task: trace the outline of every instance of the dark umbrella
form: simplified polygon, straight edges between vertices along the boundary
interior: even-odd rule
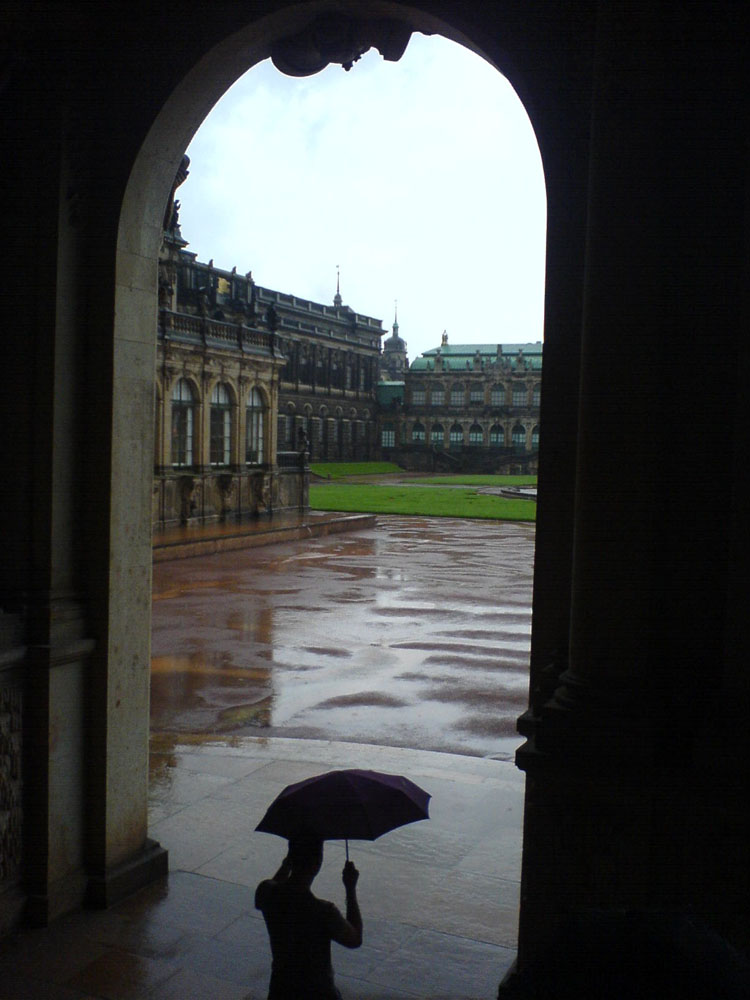
[[[348,852],[348,839],[373,840],[390,830],[409,823],[429,818],[428,805],[431,795],[403,776],[358,769],[348,769],[328,772],[287,786],[276,798],[257,827],[257,831],[272,833],[290,839],[299,834],[310,834],[323,839],[346,839]]]

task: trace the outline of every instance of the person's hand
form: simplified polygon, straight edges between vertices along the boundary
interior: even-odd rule
[[[359,872],[352,861],[347,861],[344,866],[342,874],[342,881],[347,891],[352,891],[356,886],[359,876]]]

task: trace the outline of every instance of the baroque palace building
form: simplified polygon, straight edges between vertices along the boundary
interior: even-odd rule
[[[542,344],[450,345],[444,332],[441,345],[424,353],[409,366],[406,362],[406,345],[394,324],[394,335],[384,343],[384,353],[390,357],[389,375],[402,371],[403,382],[391,379],[380,388],[382,455],[413,469],[453,468],[468,471],[536,472],[538,463],[542,362]]]
[[[407,344],[400,335],[397,312],[390,336],[381,344],[383,323],[343,304],[338,276],[333,305],[325,305],[256,285],[251,272],[242,275],[199,261],[181,235],[175,190],[188,175],[189,158],[185,155],[178,170],[165,219],[159,266],[159,315],[157,341],[154,484],[151,520],[156,528],[239,519],[307,507],[309,482],[308,460],[329,461],[392,459],[408,469],[460,468],[465,471],[537,471],[542,344],[450,346],[444,332],[441,345],[408,364]]]
[[[382,321],[356,313],[342,302],[339,284],[331,307],[258,286],[250,273],[242,275],[200,262],[181,236],[178,219],[179,202],[171,201],[159,263],[159,317],[157,337],[155,459],[152,521],[157,528],[247,517],[307,507],[309,478],[307,459],[328,460],[372,458],[378,446],[376,396]],[[187,177],[188,157],[184,157],[174,187]]]
[[[279,347],[286,359],[280,375],[278,419],[279,446],[292,450],[303,444],[312,460],[322,461],[365,460],[376,457],[378,445],[376,398],[383,330],[382,321],[356,312],[343,303],[338,280],[332,307],[266,289],[257,288],[259,308],[269,310],[276,327]]]

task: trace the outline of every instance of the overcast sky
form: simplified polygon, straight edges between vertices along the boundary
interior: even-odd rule
[[[336,291],[336,267],[340,264],[342,297],[355,311],[380,318],[389,332],[397,299],[400,334],[407,342],[410,361],[439,343],[445,329],[452,344],[536,341],[542,339],[546,203],[541,159],[530,122],[510,83],[480,57],[438,36],[414,35],[399,63],[387,63],[373,49],[347,72],[337,65],[302,80],[283,76],[268,61],[250,70],[221,98],[188,147],[191,174],[179,190],[181,232],[201,261],[213,258],[217,267],[253,273],[257,284],[329,304]]]

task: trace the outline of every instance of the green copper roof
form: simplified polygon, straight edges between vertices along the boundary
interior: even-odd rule
[[[504,361],[509,362],[513,371],[518,370],[519,351],[527,364],[534,372],[542,369],[543,345],[540,341],[535,343],[491,344],[445,344],[425,352],[411,363],[410,371],[435,371],[435,358],[440,355],[443,361],[443,370],[449,372],[472,371],[474,360],[478,352],[485,369],[495,363],[499,357]]]

